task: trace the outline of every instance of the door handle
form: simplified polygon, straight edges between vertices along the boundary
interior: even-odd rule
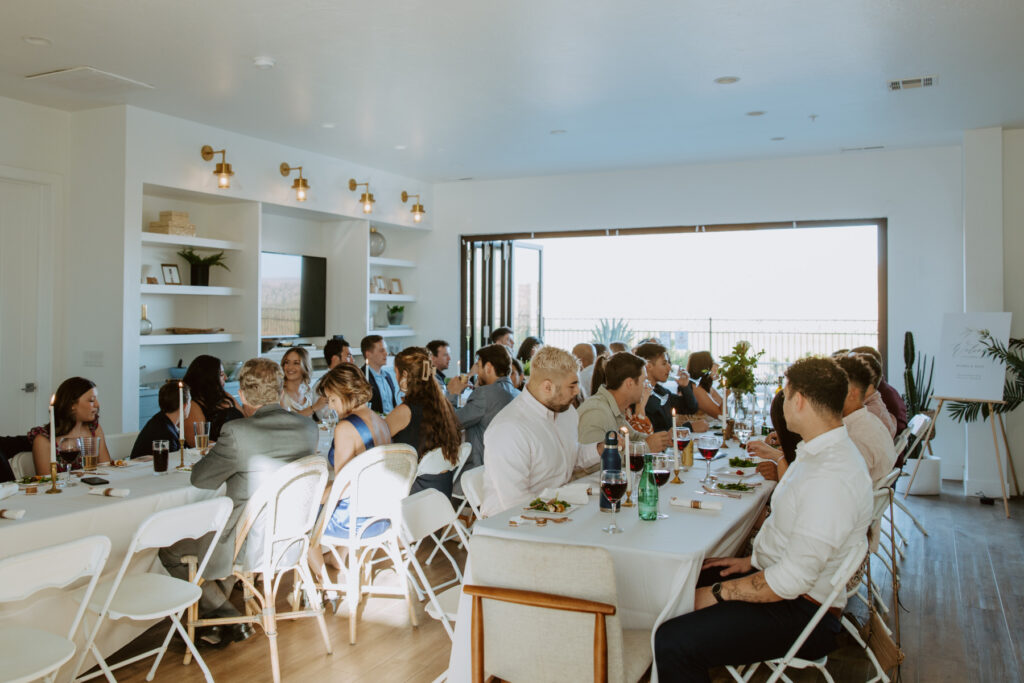
[[[38,387],[35,383],[29,382],[24,385],[21,390],[26,393],[34,393]]]

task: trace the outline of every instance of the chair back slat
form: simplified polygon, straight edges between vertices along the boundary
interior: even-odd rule
[[[402,537],[408,543],[413,543],[422,539],[434,532],[443,529],[456,520],[456,514],[448,498],[437,489],[424,489],[401,500],[402,512]]]
[[[474,513],[478,518],[482,517],[480,511],[483,498],[485,466],[479,466],[463,473],[461,480],[462,489],[467,501]]]
[[[0,560],[0,602],[12,602],[26,599],[37,592],[49,588],[62,588],[85,576],[99,574],[105,565],[111,545],[109,538],[102,536],[90,536],[73,541],[20,554]]]
[[[218,497],[153,513],[142,522],[134,535],[129,554],[133,554],[149,548],[158,548],[167,547],[180,540],[187,538],[197,539],[211,532],[222,529],[232,509],[229,498]]]

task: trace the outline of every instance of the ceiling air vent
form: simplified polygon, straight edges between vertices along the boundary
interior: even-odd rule
[[[930,87],[934,85],[937,79],[935,75],[915,78],[898,80],[892,80],[888,81],[888,90],[895,91],[906,90],[925,87]]]
[[[89,66],[78,66],[25,76],[25,80],[73,91],[84,94],[103,95],[115,95],[138,89],[154,89],[152,85],[115,74],[99,70]]]
[[[852,152],[874,151],[877,150],[884,149],[884,145],[871,145],[873,146],[850,147],[843,147],[839,150],[843,153]]]

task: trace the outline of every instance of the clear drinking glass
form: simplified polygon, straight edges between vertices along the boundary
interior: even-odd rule
[[[697,441],[697,448],[706,462],[707,466],[705,478],[701,480],[705,485],[711,481],[710,464],[717,453],[721,446],[721,437],[711,434],[704,434],[699,437]]]
[[[643,470],[644,455],[647,453],[647,445],[645,441],[639,440],[634,440],[629,443],[628,463],[630,474],[628,478],[627,485],[626,499],[622,506],[631,508],[634,504],[631,499],[631,494],[634,487],[634,479],[637,474]]]
[[[601,530],[609,534],[620,533],[624,531],[615,524],[616,516],[620,507],[618,503],[626,492],[628,476],[623,470],[602,470],[601,475],[601,489],[602,493],[611,505],[613,515],[611,523]]]
[[[84,437],[81,439],[83,446],[82,452],[83,464],[83,470],[86,472],[93,472],[97,469],[99,454],[102,442],[102,437]]]
[[[205,456],[209,450],[210,430],[210,422],[198,422],[193,422],[195,444],[201,456]],[[184,448],[184,443],[181,447]]]
[[[57,454],[58,458],[65,466],[65,479],[63,487],[69,487],[78,485],[71,481],[71,470],[75,462],[81,457],[83,450],[83,446],[82,439],[77,437],[64,437],[59,440],[57,444]]]
[[[740,421],[734,422],[734,434],[741,448],[745,450],[746,448],[752,433],[752,427],[750,422]]]
[[[675,466],[676,460],[674,456],[669,454],[656,454],[652,456],[652,472],[655,483],[659,489],[669,481],[670,472]],[[657,516],[658,519],[667,519],[669,515],[659,512]]]
[[[159,475],[166,474],[168,468],[169,452],[169,440],[156,440],[152,441],[154,475]]]

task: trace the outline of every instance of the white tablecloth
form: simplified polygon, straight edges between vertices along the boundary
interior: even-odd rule
[[[639,520],[637,507],[623,508],[615,520],[624,533],[611,535],[601,531],[611,520],[612,515],[599,512],[597,496],[592,494],[590,503],[571,514],[572,521],[560,524],[548,523],[545,527],[528,526],[510,527],[507,521],[523,512],[516,508],[473,524],[473,533],[519,540],[604,547],[610,551],[615,567],[619,613],[623,628],[651,629],[653,638],[654,629],[666,620],[692,611],[697,579],[705,557],[734,555],[749,534],[757,515],[773,489],[773,483],[764,483],[738,500],[706,495],[702,500],[722,502],[722,511],[698,510],[669,506],[669,498],[701,497],[693,493],[700,488],[706,465],[698,460],[689,472],[679,474],[684,481],[681,485],[666,484],[659,489],[659,510],[670,518],[652,522]],[[471,622],[471,599],[461,596],[447,679],[458,683],[471,680],[470,630]],[[712,470],[727,468],[727,459],[713,462]],[[472,568],[467,560],[465,583],[472,583]],[[726,452],[731,456],[742,455],[741,449],[733,448]],[[762,482],[760,475],[746,482]]]
[[[104,571],[106,578],[112,578],[124,559],[134,533],[142,521],[154,512],[209,498],[218,493],[191,487],[188,472],[178,472],[173,468],[181,461],[178,453],[171,453],[168,474],[155,476],[151,462],[135,463],[125,468],[101,467],[97,475],[110,481],[103,488],[126,488],[131,491],[127,499],[89,495],[90,487],[80,483],[54,495],[43,494],[44,486],[40,485],[38,494],[29,496],[21,492],[0,502],[0,507],[27,510],[22,520],[0,519],[0,558],[92,535],[106,535],[113,545]],[[38,593],[28,600],[0,606],[0,621],[6,624],[27,624],[65,634],[78,606],[66,592],[51,589]],[[126,619],[106,622],[97,639],[99,650],[107,656],[134,639],[155,622],[135,622]],[[140,555],[129,571],[144,572],[160,566],[154,550]],[[186,451],[186,461],[197,458],[197,454]],[[71,674],[67,665],[62,671],[65,677]],[[91,666],[91,658],[86,658],[87,666]]]

